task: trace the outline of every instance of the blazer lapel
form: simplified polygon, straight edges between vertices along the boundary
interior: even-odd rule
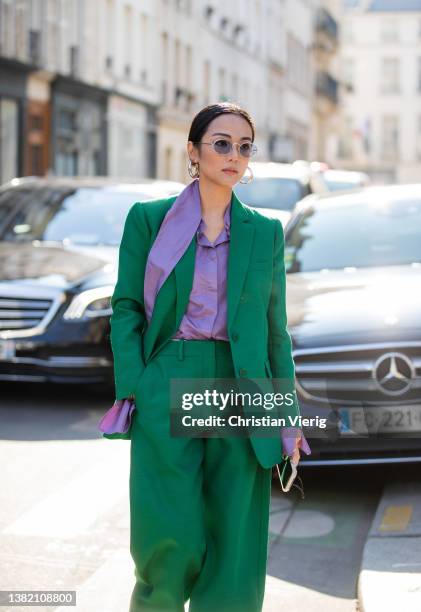
[[[230,333],[234,319],[244,283],[250,259],[255,229],[252,221],[251,216],[233,191],[232,197],[231,218],[230,241],[227,276],[227,329]]]
[[[176,282],[176,296],[175,331],[179,328],[183,316],[187,308],[190,294],[192,289],[193,283],[195,263],[196,247],[196,233],[192,239],[188,247],[183,255],[177,263],[174,269]]]

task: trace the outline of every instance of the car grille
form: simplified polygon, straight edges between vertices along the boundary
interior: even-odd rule
[[[297,388],[304,398],[332,404],[362,405],[367,404],[389,404],[393,405],[420,402],[421,376],[421,342],[408,342],[406,343],[381,343],[374,345],[362,345],[347,347],[325,347],[318,349],[297,349],[294,354]],[[391,365],[394,354],[394,362],[397,366],[398,376],[388,376],[393,369]]]
[[[7,330],[25,330],[35,327],[40,324],[50,311],[53,303],[52,299],[31,298],[4,296],[0,294],[0,331]]]

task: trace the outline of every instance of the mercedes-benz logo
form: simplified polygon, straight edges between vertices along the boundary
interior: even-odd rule
[[[373,377],[379,389],[384,393],[391,396],[398,396],[403,394],[410,389],[412,381],[415,377],[415,369],[411,360],[404,354],[396,352],[389,352],[378,358],[374,364],[373,371]]]

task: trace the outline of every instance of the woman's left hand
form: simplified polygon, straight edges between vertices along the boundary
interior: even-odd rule
[[[307,441],[301,429],[297,428],[287,427],[282,430],[282,436],[283,446],[285,451],[296,465],[300,462],[300,450],[307,454],[311,454],[311,450]]]
[[[290,455],[291,459],[296,465],[299,463],[300,459],[300,450],[302,442],[302,438],[301,434],[298,434],[295,439],[295,448],[294,448],[292,456]]]

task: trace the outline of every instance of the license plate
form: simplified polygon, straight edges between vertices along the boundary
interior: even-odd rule
[[[15,344],[13,340],[4,340],[0,339],[0,361],[3,360],[11,360],[15,355]]]
[[[354,408],[340,409],[339,412],[341,420],[339,427],[340,433],[344,435],[361,434],[365,434],[377,432],[383,433],[404,432],[417,432],[421,431],[421,405],[413,405],[415,406],[379,407]]]

